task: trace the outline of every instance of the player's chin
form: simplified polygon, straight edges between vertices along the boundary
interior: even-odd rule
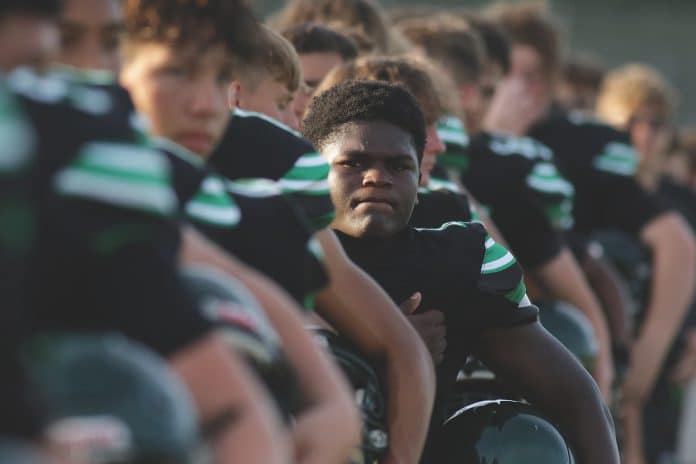
[[[369,214],[362,215],[358,218],[360,235],[367,238],[382,238],[392,236],[404,227],[399,224],[395,215],[376,212]]]

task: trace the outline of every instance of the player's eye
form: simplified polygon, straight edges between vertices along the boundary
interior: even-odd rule
[[[61,46],[64,48],[71,48],[77,45],[81,41],[84,34],[82,29],[68,25],[63,25],[61,28]]]
[[[355,168],[360,166],[361,164],[359,160],[353,159],[344,159],[336,162],[339,166],[341,166],[351,168]]]

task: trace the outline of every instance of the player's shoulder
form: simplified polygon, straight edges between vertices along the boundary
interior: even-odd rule
[[[290,143],[290,148],[303,148],[302,153],[315,151],[313,146],[309,141],[302,137],[300,133],[292,129],[288,126],[268,116],[258,112],[235,109],[232,115],[232,124],[239,127],[239,132],[247,132],[250,134],[262,136],[271,136],[279,139],[285,144]]]
[[[125,98],[126,92],[114,83],[109,85],[103,84],[98,85],[64,73],[53,73],[39,74],[29,68],[20,68],[7,75],[8,88],[28,104],[41,105],[61,108],[65,111],[72,111],[79,114],[98,116],[110,113],[118,103],[118,98]],[[121,93],[115,89],[121,89]]]
[[[457,249],[483,249],[488,234],[484,226],[477,222],[451,221],[445,223],[438,227],[434,228],[414,228],[417,235],[425,240],[438,243],[442,247]]]
[[[552,149],[543,143],[530,137],[522,136],[515,136],[506,134],[482,131],[472,137],[472,149],[477,149],[499,158],[521,160],[531,163],[539,161],[550,161],[554,158]]]

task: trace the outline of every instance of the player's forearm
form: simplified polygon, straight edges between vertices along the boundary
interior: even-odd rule
[[[192,229],[187,229],[183,234],[182,260],[186,263],[196,263],[214,266],[240,280],[254,295],[262,305],[270,321],[280,336],[284,352],[296,371],[304,399],[308,406],[318,405],[326,401],[337,401],[345,410],[347,422],[355,418],[356,428],[358,420],[349,390],[338,371],[325,353],[316,346],[309,333],[305,330],[301,316],[302,311],[284,291],[268,279],[231,257]]]
[[[657,218],[644,229],[642,237],[651,249],[653,257],[653,271],[651,285],[651,294],[642,326],[631,350],[631,363],[624,386],[624,397],[626,401],[642,403],[650,393],[665,357],[686,315],[693,296],[694,284],[696,280],[696,245],[693,236],[681,218],[675,214],[669,213]]]
[[[339,332],[355,343],[365,354],[383,365],[388,399],[388,418],[390,446],[390,458],[395,462],[418,462],[425,440],[435,393],[435,375],[430,354],[417,333],[382,289],[368,276],[345,257],[340,250],[332,249],[337,244],[335,237],[319,236],[327,256],[327,265],[331,278],[331,286],[317,297],[318,310]]]
[[[262,392],[266,391],[259,385],[243,363],[231,353],[224,342],[217,339],[216,335],[212,334],[204,339],[175,353],[170,359],[170,365],[186,385],[198,410],[203,429],[210,433],[209,439],[213,440],[216,458],[220,462],[244,462],[287,463],[291,454],[288,437],[283,429],[278,416],[267,397]]]
[[[629,291],[618,272],[603,258],[588,256],[582,264],[582,269],[590,285],[599,299],[604,309],[608,322],[613,344],[626,348],[629,342],[632,324],[630,319],[635,303],[629,295]]]

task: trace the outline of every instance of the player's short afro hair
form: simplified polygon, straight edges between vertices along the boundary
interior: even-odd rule
[[[415,98],[401,85],[378,81],[351,80],[341,83],[314,97],[303,122],[303,135],[320,149],[334,137],[342,126],[348,123],[362,121],[383,121],[394,125],[410,134],[420,163],[426,140],[426,125],[424,116]]]

